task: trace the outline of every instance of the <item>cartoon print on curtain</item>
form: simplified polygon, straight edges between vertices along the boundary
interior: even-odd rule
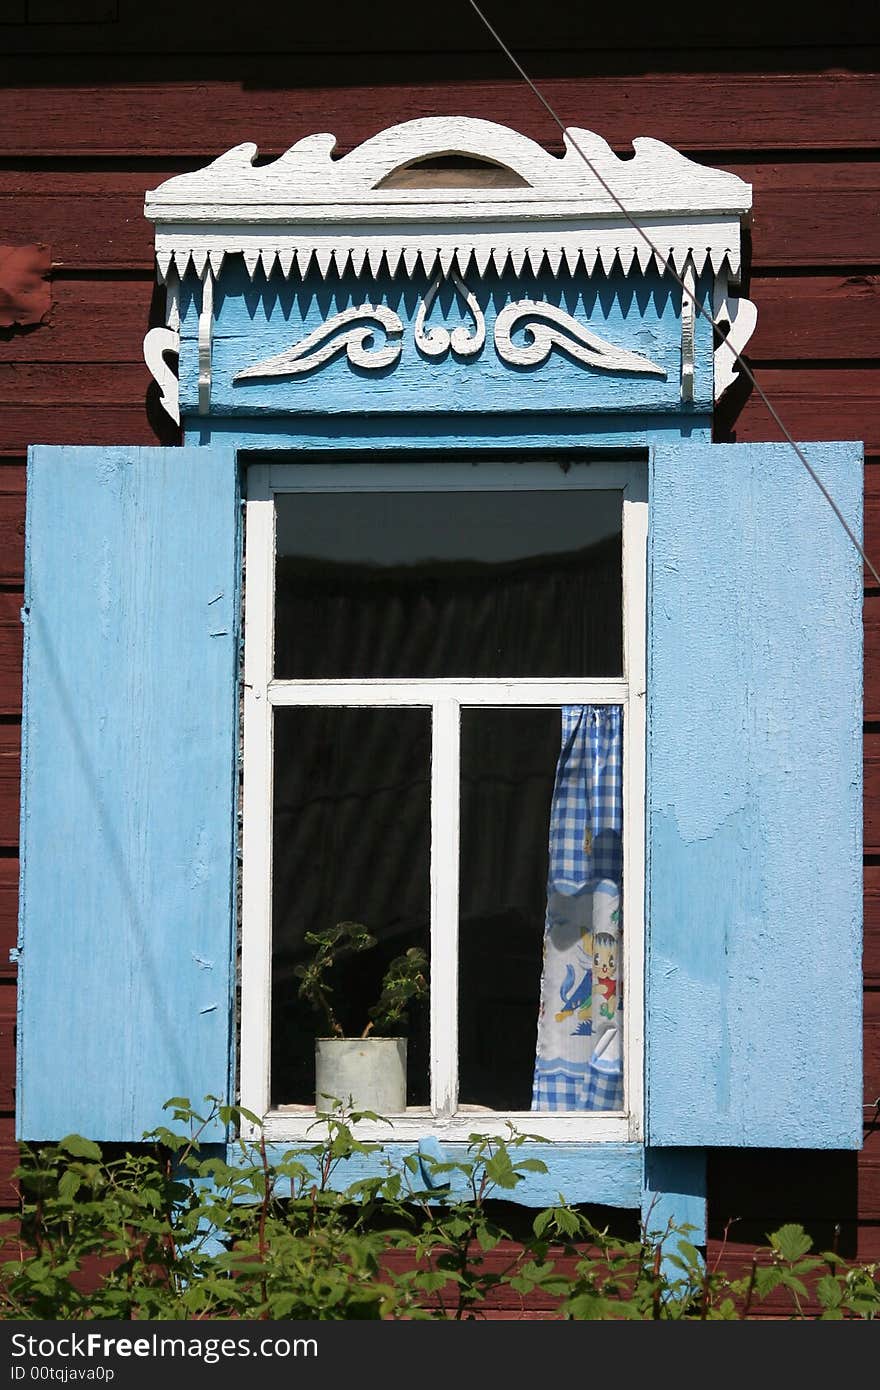
[[[621,886],[622,872],[622,709],[618,706],[579,705],[562,707],[562,736],[550,814],[548,879],[540,1005],[532,1102],[532,1111],[617,1110],[623,1107],[621,954],[622,940]]]

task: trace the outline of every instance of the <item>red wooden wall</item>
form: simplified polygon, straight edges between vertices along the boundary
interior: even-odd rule
[[[83,0],[35,8],[43,23],[26,23],[28,4],[0,8],[0,246],[39,243],[50,250],[52,307],[39,325],[0,328],[0,1201],[12,1199],[15,975],[7,953],[15,938],[17,868],[24,459],[28,443],[173,443],[177,434],[161,414],[140,350],[146,328],[162,319],[153,273],[152,228],[141,215],[144,190],[247,139],[272,156],[312,131],[334,131],[341,152],[396,121],[432,114],[473,114],[506,123],[560,151],[559,131],[481,29],[464,0],[446,6],[441,25],[397,4],[263,7],[254,21],[249,7]],[[768,3],[738,14],[732,36],[704,4],[675,8],[676,38],[663,29],[664,16],[641,0],[600,21],[592,8],[549,0],[537,7],[486,0],[486,7],[564,122],[595,129],[623,154],[636,134],[664,139],[699,161],[736,172],[755,186],[748,291],[759,307],[758,330],[747,351],[755,374],[795,438],[858,438],[866,443],[867,550],[880,570],[880,162],[880,32],[862,4],[838,3],[826,16],[805,14],[802,6]],[[800,1220],[844,1254],[880,1259],[880,1078],[880,588],[869,583],[865,597],[865,1147],[857,1155],[715,1153],[710,1160],[710,1258],[736,1262],[782,1220]],[[718,440],[773,440],[779,434],[759,399],[736,386],[719,409]]]

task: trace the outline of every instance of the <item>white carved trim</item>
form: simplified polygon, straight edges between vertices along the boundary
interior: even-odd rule
[[[431,358],[442,357],[451,348],[454,353],[463,358],[469,358],[477,355],[485,344],[486,329],[484,316],[475,296],[456,273],[452,272],[450,279],[465,302],[474,322],[474,330],[471,334],[465,325],[458,325],[451,331],[440,325],[425,330],[425,321],[444,277],[437,275],[421,301],[414,325],[414,338],[417,349],[426,356]]]
[[[536,275],[546,265],[555,276],[563,267],[573,273],[609,273],[616,266],[627,276],[655,267],[662,272],[669,262],[679,276],[690,257],[699,275],[708,267],[715,273],[727,269],[735,280],[741,267],[739,221],[666,218],[640,223],[646,236],[657,250],[656,256],[645,239],[629,225],[572,217],[529,227],[525,213],[522,226],[479,224],[464,218],[455,229],[423,228],[390,222],[381,229],[365,224],[358,233],[350,227],[332,229],[251,228],[189,226],[181,230],[159,226],[156,233],[156,260],[184,275],[194,256],[207,247],[212,266],[228,254],[243,254],[251,274],[267,263],[286,277],[368,272],[370,276],[412,274],[419,268],[432,277],[451,256],[461,275],[468,275],[475,266],[481,276],[490,268],[501,272],[509,261],[519,274],[526,264]]]
[[[691,254],[698,275],[708,263],[717,274],[725,265],[738,275],[741,227],[751,208],[751,187],[733,174],[700,166],[661,141],[640,137],[633,141],[634,158],[620,159],[599,135],[575,127],[565,132],[566,153],[559,159],[517,132],[491,122],[463,117],[429,117],[391,127],[338,160],[331,157],[337,141],[330,133],[307,136],[271,164],[255,166],[256,145],[242,143],[202,170],[174,177],[146,194],[145,213],[156,225],[157,260],[162,277],[173,262],[182,276],[191,262],[200,270],[206,256],[216,274],[225,254],[242,253],[252,275],[259,263],[268,276],[277,264],[283,275],[306,274],[311,263],[323,277],[333,270],[395,274],[403,258],[409,276],[418,262],[428,277],[454,267],[464,276],[473,258],[481,275],[491,263],[498,271],[508,260],[517,276],[526,264],[536,274],[545,258],[555,275],[563,259],[570,270],[609,271],[616,257],[625,274],[670,259],[679,275]],[[383,188],[386,176],[412,161],[452,154],[474,157],[510,168],[524,184],[511,188]],[[615,198],[644,229],[657,254],[622,213]]]
[[[384,306],[366,303],[339,313],[285,351],[236,374],[234,380],[300,375],[322,366],[344,351],[352,365],[369,369],[383,368],[396,362],[402,350],[403,323],[396,313]],[[387,341],[382,347],[372,347],[377,325],[384,331]]]
[[[179,332],[180,326],[180,281],[175,268],[171,265],[165,278],[166,284],[166,325],[169,329]]]
[[[555,211],[560,203],[575,204],[581,214],[620,217],[618,208],[573,144],[573,140],[615,195],[634,213],[744,213],[751,205],[749,186],[733,174],[700,166],[661,141],[638,136],[633,142],[634,158],[620,159],[598,134],[574,127],[565,132],[566,153],[561,159],[546,152],[542,146],[515,131],[492,122],[466,117],[427,117],[392,126],[337,160],[332,157],[337,143],[333,134],[318,134],[303,138],[270,165],[253,166],[258,147],[246,142],[230,150],[201,170],[176,176],[146,194],[146,215],[154,221],[204,221],[206,213],[223,212],[222,220],[253,222],[256,206],[265,209],[261,221],[274,222],[294,212],[296,220],[326,222],[329,209],[335,221],[371,207],[383,218],[391,208],[413,209],[417,217],[426,203],[437,216],[438,202],[460,216],[463,207],[492,207],[492,217],[541,202]],[[512,188],[383,189],[380,185],[389,174],[413,161],[456,154],[491,161],[515,172],[527,186]]]
[[[696,279],[693,264],[690,260],[685,268],[682,280],[683,287],[681,313],[681,382],[680,393],[682,402],[692,402],[694,398],[695,348],[696,292]]]
[[[734,353],[742,354],[753,334],[757,323],[757,306],[747,298],[725,296],[716,307],[715,324],[729,323],[729,330],[725,338],[716,348],[714,354],[714,400],[716,404],[740,376],[740,368]]]
[[[202,283],[202,301],[198,324],[198,415],[208,415],[210,408],[212,361],[213,321],[213,291],[214,283],[212,270],[207,266]]]
[[[146,333],[143,343],[143,353],[145,362],[160,391],[160,405],[176,424],[180,424],[179,401],[179,383],[177,375],[165,361],[165,354],[170,352],[179,353],[180,335],[178,330],[165,327],[154,327]]]
[[[609,344],[579,323],[569,314],[553,305],[524,299],[508,305],[497,315],[494,332],[495,346],[499,356],[510,365],[535,366],[546,361],[555,346],[581,364],[602,370],[631,372],[666,377],[666,370],[641,355]],[[512,333],[517,327],[524,331],[526,343],[516,345],[512,340]]]

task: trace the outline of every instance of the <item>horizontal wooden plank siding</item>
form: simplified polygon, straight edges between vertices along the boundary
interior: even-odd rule
[[[19,802],[21,730],[19,721],[0,722],[0,851],[17,848],[19,837]]]
[[[866,726],[863,739],[864,761],[864,847],[865,853],[872,856],[880,855],[880,727],[873,724]]]
[[[875,722],[880,721],[880,590],[873,586],[865,593],[863,614],[865,647],[864,700],[864,714],[866,721]],[[868,546],[867,553],[875,564],[876,547]]]
[[[0,716],[19,716],[21,709],[22,638],[21,611],[21,594],[17,591],[0,591]]]
[[[790,359],[804,362],[826,360],[846,361],[858,353],[861,360],[880,358],[880,333],[877,328],[880,311],[880,275],[855,273],[851,276],[794,274],[785,276],[762,275],[752,277],[750,296],[759,306],[757,328],[747,350],[752,364]]]
[[[791,365],[762,368],[755,372],[756,380],[795,439],[802,441],[844,439],[863,440],[867,454],[880,455],[880,373],[873,367]],[[733,442],[764,442],[784,438],[757,392],[753,390],[735,417],[732,429],[716,431],[720,441],[733,437]]]
[[[751,233],[753,265],[775,267],[860,265],[880,262],[880,214],[873,191],[879,182],[877,162],[825,159],[758,162],[727,162],[722,166],[753,183],[753,212]]]
[[[134,277],[71,279],[55,274],[52,285],[52,307],[46,320],[39,329],[28,334],[17,333],[0,338],[0,365],[16,363],[143,363],[142,342],[154,299],[159,297],[152,269],[144,269]]]
[[[864,1060],[863,1079],[865,1114],[870,1115],[870,1109],[880,1098],[880,991],[873,989],[866,989],[864,995]]]
[[[132,400],[121,404],[106,399],[99,404],[68,400],[49,406],[42,404],[25,405],[9,404],[1,408],[0,456],[17,457],[28,443],[59,444],[74,442],[113,445],[123,442],[145,445],[154,444],[159,440],[170,442],[159,430],[167,428],[163,422],[154,423],[146,416],[144,400],[150,378],[145,367],[142,388]]]
[[[15,458],[7,460],[0,459],[0,585],[20,585],[23,579],[25,512],[25,471],[24,462]]]
[[[880,989],[880,863],[868,862],[864,868],[864,969],[866,989]]]
[[[243,141],[255,141],[262,154],[280,153],[297,139],[320,130],[336,134],[341,154],[394,122],[426,116],[467,114],[511,125],[559,153],[560,133],[519,79],[430,82],[418,85],[313,86],[299,100],[284,99],[263,68],[263,81],[253,85],[230,81],[123,83],[108,72],[108,85],[39,86],[39,67],[34,64],[34,84],[0,89],[0,129],[14,130],[17,158],[167,158],[169,153],[202,160]],[[687,151],[729,151],[744,144],[750,151],[877,150],[880,140],[876,111],[880,105],[880,78],[875,74],[847,73],[772,74],[685,72],[659,75],[545,79],[542,90],[564,123],[594,128],[616,148],[625,148],[635,137],[649,135]]]
[[[16,987],[13,981],[6,980],[0,983],[0,1113],[12,1111],[15,1103],[15,1041],[16,1019]]]
[[[15,979],[17,968],[10,954],[14,950],[17,941],[18,891],[19,862],[17,856],[0,856],[0,981]]]
[[[143,218],[144,191],[247,140],[268,158],[317,130],[336,134],[340,154],[396,121],[435,114],[469,114],[508,124],[561,153],[560,131],[502,58],[487,58],[485,36],[465,13],[460,35],[413,40],[404,59],[406,27],[385,40],[365,18],[290,20],[281,40],[254,39],[251,20],[224,32],[222,19],[202,32],[185,20],[178,56],[164,53],[148,10],[120,0],[116,39],[105,25],[30,29],[4,28],[11,54],[0,82],[0,244],[45,244],[53,265],[50,312],[40,326],[0,334],[0,1206],[14,1202],[12,1129],[15,965],[8,959],[17,935],[19,733],[25,452],[30,444],[171,444],[178,432],[156,407],[156,389],[142,360],[142,335],[162,316],[162,296],[154,287],[153,227]],[[507,21],[520,55],[565,123],[594,129],[623,154],[637,135],[664,140],[706,165],[729,170],[753,184],[754,211],[745,264],[747,290],[759,309],[757,330],[746,351],[756,376],[795,439],[858,439],[866,442],[865,545],[880,571],[880,121],[880,73],[868,71],[869,59],[808,47],[820,30],[804,15],[800,61],[792,47],[776,69],[767,47],[774,20],[755,11],[742,15],[736,35],[712,39],[725,61],[691,50],[721,22],[700,6],[678,49],[638,56],[621,48],[634,21],[617,19],[613,42],[588,27],[577,7],[558,5],[541,29],[516,6]],[[754,1250],[785,1219],[806,1223],[821,1249],[834,1244],[848,1256],[880,1260],[880,1113],[871,1108],[880,1094],[880,587],[871,582],[865,595],[864,874],[865,1146],[860,1154],[712,1152],[709,1167],[709,1261],[747,1269]],[[716,411],[718,441],[767,442],[781,436],[757,393],[740,382]],[[552,1301],[498,1299],[491,1316],[552,1318]],[[827,44],[848,41],[831,11],[821,31]],[[645,5],[644,46],[661,20]],[[356,39],[370,28],[365,47],[375,52],[365,69]],[[783,1315],[782,1300],[769,1300],[764,1314]],[[319,46],[352,52],[309,58]],[[241,58],[257,42],[271,53]]]
[[[19,1151],[15,1139],[14,1121],[11,1115],[2,1115],[0,1119],[0,1208],[6,1209],[15,1208],[18,1200],[18,1187],[12,1173],[19,1162]],[[11,1241],[12,1232],[7,1229],[4,1233],[4,1254],[1,1258],[18,1258],[18,1251],[13,1244],[11,1251],[5,1241]]]
[[[117,65],[127,54],[156,54],[170,64],[178,54],[204,56],[240,54],[267,80],[301,85],[314,80],[316,65],[351,83],[363,69],[363,56],[369,55],[370,69],[379,68],[375,81],[388,79],[387,64],[422,67],[426,59],[436,56],[435,66],[442,74],[465,55],[498,58],[491,35],[467,7],[456,13],[455,24],[438,25],[433,11],[385,6],[386,22],[377,24],[375,12],[354,0],[337,0],[331,9],[312,9],[306,20],[298,6],[274,7],[270,31],[234,0],[192,0],[175,8],[174,25],[156,23],[155,13],[135,0],[2,0],[10,53],[47,55],[109,53]],[[762,49],[801,50],[822,45],[864,45],[871,38],[870,14],[857,4],[838,5],[834,11],[806,6],[798,12],[794,31],[790,5],[742,9],[732,34],[729,14],[693,0],[682,0],[676,10],[677,25],[672,30],[665,13],[647,0],[631,0],[625,10],[612,6],[596,14],[591,9],[556,0],[540,9],[512,3],[502,9],[505,37],[515,51],[525,50],[542,64],[560,54],[588,52],[593,59],[590,71],[615,66],[629,71],[634,56],[641,61],[636,71],[697,66],[700,50],[758,49],[752,60],[764,69],[769,67]],[[285,70],[278,61],[281,54],[288,58]]]
[[[54,266],[77,270],[153,270],[153,227],[143,217],[144,192],[181,167],[169,164],[158,170],[95,171],[87,166],[80,172],[43,166],[38,169],[0,168],[0,239],[13,243],[38,240],[50,247]],[[205,161],[193,160],[186,167],[195,167]],[[219,144],[213,154],[223,152]]]
[[[95,406],[141,400],[151,379],[143,360],[139,364],[122,361],[88,362],[88,370],[84,370],[82,362],[55,361],[48,374],[42,362],[0,362],[0,407],[32,403],[50,407],[76,401],[83,406]]]

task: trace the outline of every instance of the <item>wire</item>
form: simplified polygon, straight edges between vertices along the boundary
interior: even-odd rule
[[[714,327],[714,321],[677,273],[671,260],[665,257],[646,232],[635,220],[579,145],[571,130],[566,128],[559,116],[474,0],[467,0],[484,26],[520,75],[628,223],[647,245],[657,259],[692,302],[696,311]],[[727,345],[737,364],[759,397],[782,434],[830,506],[847,535],[876,582],[880,586],[880,576],[831,495],[782,420],[738,350],[727,339]]]

